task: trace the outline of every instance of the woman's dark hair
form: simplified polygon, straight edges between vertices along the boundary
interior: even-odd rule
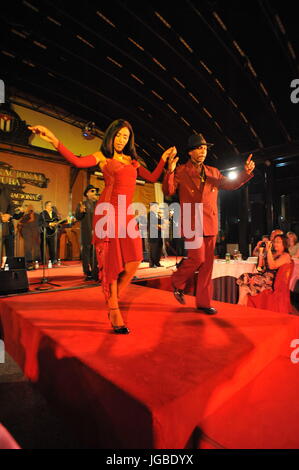
[[[113,143],[115,137],[119,130],[125,127],[129,128],[130,134],[129,139],[126,145],[123,150],[124,154],[129,155],[131,158],[136,159],[138,158],[136,151],[135,145],[133,128],[129,122],[123,119],[119,119],[112,122],[106,130],[104,135],[102,144],[100,149],[106,158],[113,158],[114,152]]]
[[[279,234],[274,237],[273,242],[276,240],[274,239],[281,238],[284,248],[284,251],[287,252],[288,252],[288,248],[289,248],[288,244],[288,240],[286,236],[281,234]]]

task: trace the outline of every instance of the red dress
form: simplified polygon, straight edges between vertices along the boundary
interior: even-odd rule
[[[124,269],[126,263],[132,261],[141,261],[143,256],[142,251],[142,240],[135,220],[134,213],[127,215],[127,210],[132,202],[136,183],[137,174],[148,181],[152,182],[156,182],[162,173],[165,163],[162,158],[152,173],[140,165],[136,160],[132,160],[131,164],[124,164],[117,160],[113,159],[107,159],[105,164],[102,168],[105,183],[105,187],[96,205],[93,223],[94,232],[93,241],[96,251],[99,269],[99,275],[106,298],[108,298],[110,292],[109,287],[113,280],[117,280],[119,275]],[[84,157],[77,157],[73,154],[60,143],[57,150],[69,161],[78,167],[84,168],[91,167],[96,165],[96,159],[91,155]],[[104,210],[103,203],[110,203],[110,210]],[[128,223],[133,229],[133,236],[127,231]],[[115,236],[109,236],[113,231]],[[112,232],[106,233],[109,228]]]

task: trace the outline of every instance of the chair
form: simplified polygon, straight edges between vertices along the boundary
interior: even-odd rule
[[[294,267],[294,263],[293,262],[285,264],[278,269],[274,283],[273,291],[271,290],[266,290],[260,293],[255,296],[248,296],[248,306],[258,308],[270,310],[282,313],[287,313],[291,312],[290,291],[289,286]]]

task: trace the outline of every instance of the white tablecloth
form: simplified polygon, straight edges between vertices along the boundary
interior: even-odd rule
[[[229,263],[224,260],[220,260],[216,259],[214,262],[212,275],[213,285],[213,299],[219,301],[233,303],[237,303],[238,299],[238,287],[236,283],[236,279],[243,273],[251,273],[256,272],[256,263],[251,261],[237,261],[231,260]]]
[[[256,263],[251,262],[247,261],[237,261],[231,260],[229,263],[224,260],[220,260],[216,259],[214,263],[212,275],[212,279],[215,279],[221,277],[229,276],[237,278],[242,274],[246,272],[251,273],[256,272]]]
[[[248,261],[234,261],[232,260],[226,264],[225,260],[221,260],[215,259],[214,263],[212,275],[212,279],[228,276],[238,278],[242,274],[246,272],[252,273],[256,271],[256,263]],[[290,290],[294,291],[296,283],[299,279],[299,259],[293,258],[294,266],[294,270],[291,278],[290,285]]]

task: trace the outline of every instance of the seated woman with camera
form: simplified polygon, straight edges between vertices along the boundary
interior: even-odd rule
[[[276,235],[273,242],[269,241],[265,242],[265,247],[259,246],[257,273],[245,273],[240,276],[236,282],[239,286],[239,303],[237,304],[247,306],[248,295],[254,296],[267,289],[273,290],[273,285],[278,268],[283,265],[291,262],[291,258],[288,252],[288,247],[287,238],[283,235]]]
[[[262,246],[264,248],[266,246],[266,242],[269,241],[269,236],[267,235],[263,235],[262,240],[258,241],[258,242],[253,251],[252,254],[253,257],[259,255],[259,250]]]

